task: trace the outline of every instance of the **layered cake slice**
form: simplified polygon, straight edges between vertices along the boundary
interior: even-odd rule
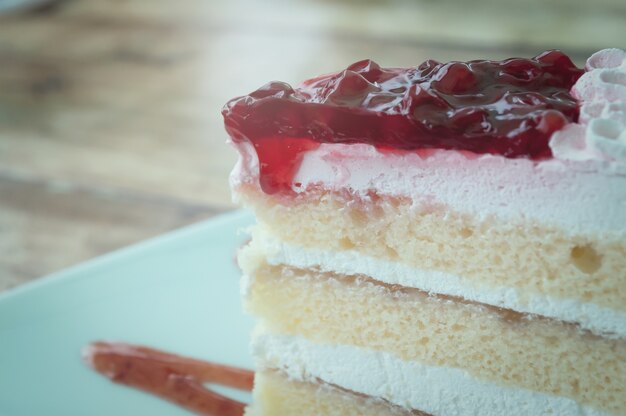
[[[563,53],[551,50],[531,59],[439,63],[431,60],[413,68],[382,68],[370,61],[357,62],[339,73],[314,78],[295,88],[275,81],[246,96],[231,100],[224,108],[225,125],[240,158],[231,178],[235,199],[254,210],[258,220],[250,242],[238,258],[244,272],[243,293],[248,310],[260,319],[252,346],[258,363],[254,405],[247,410],[250,415],[541,415],[626,415],[626,53],[614,49],[597,52],[581,70]]]

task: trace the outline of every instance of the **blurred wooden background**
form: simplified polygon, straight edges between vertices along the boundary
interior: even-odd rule
[[[581,64],[591,52],[606,47],[626,47],[626,2],[620,0],[584,1],[416,1],[359,1],[303,0],[299,1],[111,0],[65,0],[28,13],[0,17],[0,291],[120,247],[235,208],[231,203],[226,179],[236,156],[226,145],[219,108],[230,98],[247,93],[270,80],[278,79],[293,83],[314,75],[337,70],[368,56],[385,66],[415,65],[426,59],[453,60],[531,56],[549,48],[561,48]]]

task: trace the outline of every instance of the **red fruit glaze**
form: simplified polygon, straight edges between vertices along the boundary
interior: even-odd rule
[[[505,157],[540,159],[551,157],[549,142],[551,135],[567,123],[577,121],[579,110],[577,102],[568,92],[583,72],[561,51],[547,51],[531,59],[514,58],[501,61],[478,60],[466,62],[439,63],[431,59],[414,68],[381,68],[371,60],[357,62],[341,72],[308,80],[295,89],[285,83],[273,82],[246,96],[230,100],[222,110],[226,128],[235,143],[245,141],[253,144],[259,157],[262,189],[268,193],[289,190],[304,151],[315,148],[321,143],[364,143],[373,145],[382,150],[412,150],[428,148],[452,149],[501,155]]]

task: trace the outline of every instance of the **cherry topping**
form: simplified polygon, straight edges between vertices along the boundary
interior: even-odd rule
[[[296,88],[280,82],[273,82],[246,96],[230,100],[223,109],[226,128],[234,142],[249,141],[257,151],[261,167],[261,186],[265,192],[272,193],[291,189],[292,178],[299,165],[303,153],[323,143],[367,143],[382,149],[414,150],[428,148],[453,149],[501,155],[510,158],[542,159],[552,157],[548,142],[551,135],[568,123],[577,121],[579,110],[577,102],[568,92],[583,72],[562,52],[554,50],[545,52],[531,59],[513,58],[501,61],[481,60],[445,63],[429,60],[414,68],[382,68],[371,60],[358,61],[341,72],[308,80]]]

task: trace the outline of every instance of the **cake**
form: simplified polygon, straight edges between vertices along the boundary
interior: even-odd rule
[[[254,211],[258,223],[250,231],[252,239],[238,254],[243,273],[242,294],[247,310],[259,319],[251,345],[257,364],[253,404],[247,410],[248,415],[535,415],[626,415],[626,52],[607,48],[592,55],[581,70],[561,51],[547,51],[531,59],[483,60],[442,63],[430,60],[411,68],[382,68],[371,60],[360,61],[340,72],[314,78],[294,87],[275,81],[246,96],[233,99],[223,109],[226,129],[240,158],[230,178],[235,201]]]

